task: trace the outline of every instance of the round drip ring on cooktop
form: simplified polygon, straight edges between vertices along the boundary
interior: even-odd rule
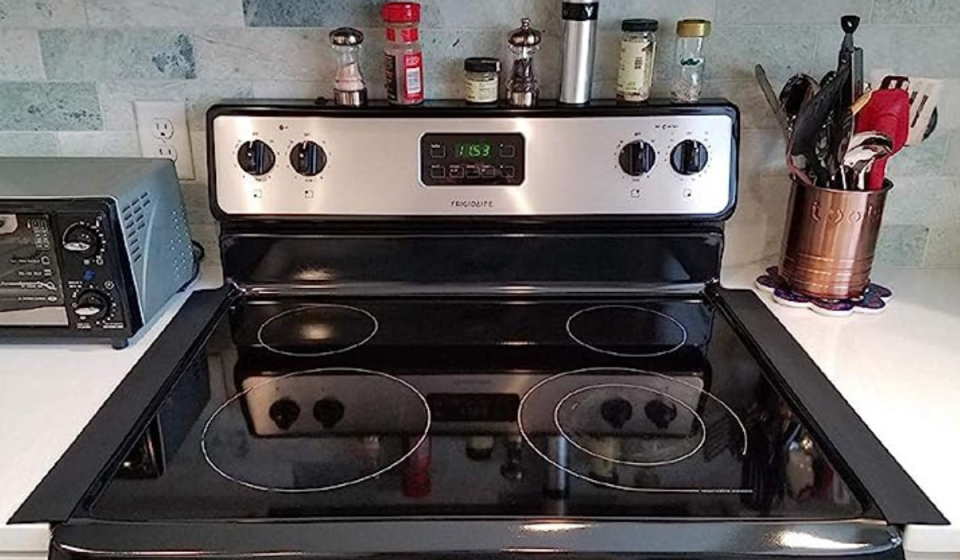
[[[315,493],[337,490],[356,485],[376,478],[396,468],[417,452],[428,438],[432,422],[431,412],[426,399],[420,391],[403,379],[381,372],[359,368],[339,367],[331,367],[299,371],[272,378],[247,388],[229,398],[214,411],[204,424],[200,439],[201,452],[207,464],[220,476],[239,485],[258,491],[292,494]],[[401,388],[415,398],[422,409],[424,426],[418,437],[411,437],[414,441],[408,445],[399,457],[380,467],[355,477],[338,482],[321,486],[291,488],[270,485],[253,482],[231,472],[217,463],[212,456],[208,438],[211,428],[224,411],[234,404],[254,391],[293,377],[311,374],[331,374],[340,373],[366,375],[398,384]]]
[[[573,477],[595,485],[611,489],[640,493],[734,494],[750,494],[753,490],[742,488],[665,488],[629,486],[597,478],[577,471],[554,460],[547,451],[538,447],[534,439],[528,431],[524,419],[524,411],[530,407],[531,400],[544,385],[571,376],[633,375],[653,377],[682,385],[688,390],[694,390],[716,403],[735,420],[741,431],[743,444],[740,452],[740,456],[746,456],[748,449],[748,434],[745,426],[736,413],[724,402],[712,394],[690,383],[656,372],[625,367],[592,367],[563,372],[542,380],[529,389],[521,398],[517,413],[517,421],[520,434],[529,447],[547,463]],[[581,451],[594,458],[606,461],[605,457],[585,450],[572,439],[563,435],[564,439]],[[554,408],[554,427],[556,428],[556,415],[562,400],[569,398],[574,391],[567,391]],[[643,385],[632,385],[633,388],[643,388]],[[587,390],[591,383],[580,388]],[[706,438],[705,425],[701,430]],[[627,464],[622,462],[612,464]],[[693,455],[695,452],[681,460]]]
[[[257,330],[257,340],[265,348],[275,353],[292,357],[319,357],[342,353],[359,347],[373,338],[379,329],[379,324],[375,316],[363,309],[341,304],[310,304],[281,312],[266,320]],[[315,345],[329,348],[317,351],[284,349],[284,345],[299,348]],[[319,315],[312,321],[314,314]]]
[[[574,313],[566,320],[566,333],[577,343],[591,350],[611,356],[634,358],[649,358],[661,356],[671,353],[683,347],[689,338],[685,326],[674,318],[662,312],[638,306],[630,305],[611,304],[585,308]],[[608,344],[595,339],[600,335],[626,337],[625,329],[617,327],[617,321],[623,321],[624,317],[618,317],[626,314],[634,315],[629,321],[636,323],[633,328],[641,326],[643,321],[656,321],[674,330],[664,349],[645,352],[627,352],[605,348]],[[577,333],[576,322],[591,319],[600,323],[594,333]],[[642,336],[652,339],[651,335],[647,334]],[[653,333],[660,336],[664,333]]]
[[[572,445],[585,453],[594,457],[611,463],[636,467],[651,467],[668,465],[680,462],[694,455],[702,448],[706,441],[706,426],[699,413],[680,399],[661,391],[646,387],[621,383],[605,383],[585,386],[570,392],[561,399],[554,408],[553,420],[559,434]],[[596,452],[581,444],[564,429],[560,417],[561,408],[572,398],[586,392],[601,389],[643,390],[668,399],[676,403],[688,411],[700,426],[700,437],[698,442],[692,450],[672,458],[658,461],[633,461],[612,457]]]

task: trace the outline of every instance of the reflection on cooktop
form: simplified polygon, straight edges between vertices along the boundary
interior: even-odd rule
[[[241,300],[225,315],[188,374],[181,378],[142,437],[139,448],[165,449],[156,456],[133,454],[89,510],[92,517],[112,519],[229,519],[258,517],[476,515],[630,517],[708,517],[831,519],[857,517],[862,505],[727,322],[709,304],[699,300],[659,299],[605,301],[558,299],[370,299],[334,302]],[[185,407],[186,395],[201,395],[199,404]],[[163,439],[181,433],[177,446]]]

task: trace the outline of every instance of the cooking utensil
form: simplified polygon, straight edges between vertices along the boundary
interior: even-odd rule
[[[844,189],[848,191],[851,180],[847,175],[850,174],[857,190],[865,190],[866,184],[865,177],[878,160],[888,157],[894,151],[894,143],[890,136],[882,132],[874,131],[857,132],[851,139],[849,146],[842,160],[843,169],[840,174]]]
[[[918,144],[929,137],[936,125],[936,115],[938,100],[942,84],[940,80],[921,78],[913,78],[910,82],[910,121],[908,137],[905,145],[910,146]]]
[[[867,131],[876,131],[881,132],[889,136],[893,143],[893,149],[889,155],[896,153],[905,145],[909,134],[909,118],[910,106],[908,93],[901,89],[880,89],[873,93],[870,100],[858,115],[855,128],[856,132]],[[885,171],[887,156],[873,164],[868,181],[868,190],[877,190],[882,189]]]
[[[790,124],[777,96],[774,92],[772,86],[762,65],[758,64],[755,67],[755,75],[760,88],[783,133],[785,138],[789,141],[790,135]]]
[[[841,46],[838,59],[838,69],[846,67],[849,73],[848,84],[848,90],[844,92],[839,101],[840,110],[844,110],[852,105],[854,101],[862,95],[863,89],[863,54],[862,49],[854,45],[854,35],[860,24],[860,17],[855,15],[843,15],[841,19],[841,27],[845,34]]]
[[[873,90],[868,90],[860,96],[853,104],[850,109],[850,111],[854,117],[858,114],[869,101],[871,99]]]
[[[799,73],[790,78],[785,84],[781,90],[779,96],[780,105],[792,129],[793,123],[799,113],[801,108],[819,89],[819,85],[816,80],[807,74]]]
[[[893,75],[888,69],[876,69],[871,74],[871,80],[875,83],[879,83],[881,87],[892,88],[899,87],[908,91],[910,98],[910,130],[906,144],[908,146],[919,144],[931,135],[936,127],[938,116],[937,106],[942,85],[942,80],[925,78]]]
[[[828,165],[818,155],[823,154],[827,157],[833,157],[834,153],[818,152],[818,145],[825,134],[830,134],[828,118],[837,107],[838,99],[849,80],[849,68],[843,67],[824,83],[814,97],[802,107],[794,125],[789,155],[803,159],[797,163],[798,167],[807,169],[815,178],[818,185],[827,186],[830,179]]]
[[[886,75],[880,83],[879,89],[898,89],[909,90],[911,81],[907,76]]]

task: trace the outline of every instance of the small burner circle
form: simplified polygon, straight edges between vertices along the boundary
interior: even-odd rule
[[[561,399],[554,408],[553,419],[559,434],[563,437],[572,445],[587,454],[610,463],[636,467],[650,467],[663,466],[680,462],[694,455],[702,448],[706,441],[706,426],[700,414],[682,400],[661,391],[646,387],[621,383],[605,383],[585,386],[570,392]],[[568,400],[580,394],[590,391],[608,388],[630,390],[643,390],[671,400],[690,412],[700,426],[700,439],[696,446],[688,452],[679,456],[670,459],[658,461],[632,461],[606,456],[596,452],[579,443],[564,429],[560,420],[560,410]]]
[[[278,354],[291,357],[305,357],[310,358],[326,356],[343,353],[361,346],[373,338],[379,330],[379,323],[375,316],[364,309],[342,304],[312,304],[298,307],[281,312],[267,319],[259,328],[257,332],[257,340],[264,348]],[[325,311],[353,314],[370,322],[369,332],[362,333],[349,343],[341,347],[315,352],[304,352],[279,349],[276,344],[267,343],[265,333],[267,333],[278,324],[282,325],[284,321],[294,319],[297,315],[320,311]],[[319,335],[329,336],[329,325],[316,326]],[[293,327],[298,332],[309,331],[309,326],[299,325],[299,328]]]
[[[649,358],[661,356],[677,351],[685,345],[688,339],[688,333],[684,325],[674,318],[662,312],[634,305],[609,304],[595,306],[579,310],[574,313],[567,319],[566,330],[569,337],[582,346],[596,352],[617,357],[640,358]],[[648,315],[659,320],[664,320],[670,325],[676,328],[678,333],[678,341],[672,346],[662,350],[647,352],[623,352],[604,348],[596,343],[588,342],[582,334],[578,336],[575,332],[574,323],[577,319],[581,319],[592,314],[611,312],[637,312]]]
[[[342,489],[374,479],[399,466],[416,453],[429,437],[432,421],[432,415],[426,398],[416,387],[404,380],[382,372],[360,368],[340,367],[331,367],[298,371],[283,375],[254,385],[232,396],[219,406],[206,421],[200,434],[200,445],[202,454],[207,464],[220,476],[239,485],[258,491],[291,494],[320,493]],[[352,373],[375,376],[382,379],[399,384],[417,398],[424,414],[424,425],[422,433],[401,456],[383,467],[356,478],[324,486],[297,488],[271,486],[251,482],[229,472],[216,463],[211,456],[207,438],[209,432],[216,419],[231,405],[257,389],[288,378],[309,374],[335,373]]]

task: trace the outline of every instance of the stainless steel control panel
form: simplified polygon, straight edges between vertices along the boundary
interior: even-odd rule
[[[720,216],[732,207],[735,198],[737,125],[734,111],[693,114],[646,114],[573,116],[541,114],[522,116],[495,113],[467,118],[429,116],[365,116],[328,110],[318,115],[262,111],[211,115],[215,205],[224,214],[283,216],[612,215]]]

